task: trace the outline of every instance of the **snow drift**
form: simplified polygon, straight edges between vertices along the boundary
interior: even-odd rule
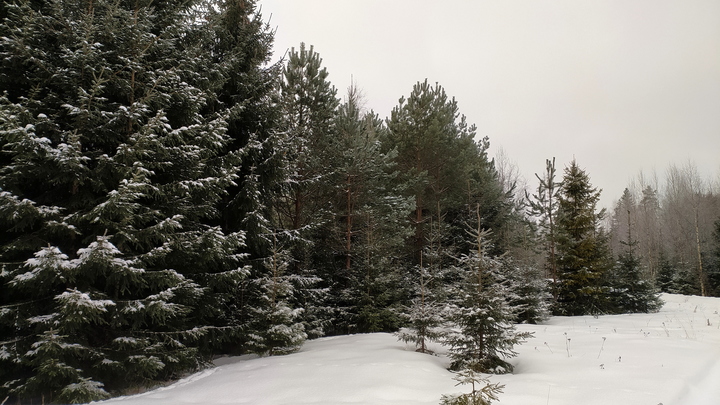
[[[506,385],[498,403],[502,405],[566,405],[587,404],[710,405],[720,402],[720,299],[664,294],[665,304],[659,313],[604,316],[554,317],[540,325],[519,325],[518,330],[534,332],[535,337],[517,348],[519,356],[511,361],[515,367],[514,374],[491,376],[490,380]],[[260,358],[248,356],[218,359],[215,367],[192,375],[172,385],[137,395],[112,399],[101,403],[124,405],[218,404],[314,404],[318,405],[351,404],[438,404],[441,395],[470,390],[466,387],[456,387],[446,357],[415,353],[414,347],[403,344],[390,334],[379,333],[324,338],[307,342],[300,352],[285,356]]]

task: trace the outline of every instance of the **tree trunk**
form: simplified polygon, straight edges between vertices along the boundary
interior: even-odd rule
[[[347,214],[346,218],[345,241],[346,258],[345,265],[345,270],[349,273],[351,266],[351,259],[352,237],[353,215],[354,208],[352,198],[351,180],[352,176],[348,174],[347,178],[346,201],[346,208]]]
[[[698,274],[700,283],[701,293],[703,297],[707,296],[707,292],[704,272],[703,267],[701,251],[701,244],[699,232],[699,227],[698,208],[697,205],[694,209],[694,219],[696,242],[697,255],[698,267]]]

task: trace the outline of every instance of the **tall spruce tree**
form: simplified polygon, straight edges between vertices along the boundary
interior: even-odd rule
[[[228,189],[228,193],[221,202],[222,220],[218,222],[228,231],[246,230],[247,234],[247,244],[253,258],[265,257],[269,248],[263,235],[260,215],[268,220],[272,218],[267,203],[263,207],[265,211],[259,211],[258,206],[263,204],[256,194],[246,192],[247,188],[257,191],[268,202],[280,191],[278,185],[284,182],[287,173],[281,170],[284,163],[282,147],[286,135],[277,129],[280,117],[280,110],[275,99],[282,67],[280,63],[268,65],[272,50],[273,32],[263,20],[254,0],[215,0],[207,10],[205,19],[209,20],[211,29],[204,32],[204,39],[210,55],[205,59],[204,71],[210,71],[217,82],[215,89],[216,99],[207,107],[213,111],[227,111],[227,134],[230,139],[225,148],[230,152],[226,159],[233,159],[240,166],[239,179]],[[252,183],[249,187],[245,187],[245,181]]]
[[[238,161],[227,154],[232,142],[227,132],[230,105],[214,109],[220,72],[208,63],[207,31],[211,24],[196,15],[196,2],[71,2],[59,0],[50,2],[24,2],[3,3],[0,80],[8,85],[0,103],[0,130],[3,166],[0,170],[0,250],[4,279],[9,281],[2,309],[2,348],[3,390],[10,395],[47,401],[80,402],[99,399],[128,386],[167,379],[200,365],[210,347],[241,328],[227,316],[236,290],[248,271],[244,263],[245,233],[207,224],[218,216],[221,199],[237,179]]]
[[[273,30],[263,20],[255,0],[214,0],[206,4],[202,20],[207,22],[208,29],[199,33],[207,51],[202,69],[213,83],[215,97],[206,106],[208,112],[222,112],[226,114],[228,142],[225,146],[223,159],[236,167],[237,179],[227,188],[227,192],[218,203],[219,216],[211,219],[210,223],[219,226],[227,233],[243,233],[245,246],[242,250],[247,257],[249,277],[239,284],[213,283],[213,295],[223,297],[222,305],[216,306],[226,312],[226,324],[240,329],[240,335],[234,334],[232,341],[221,342],[223,352],[241,353],[260,350],[250,335],[261,333],[265,327],[254,317],[262,304],[257,298],[262,296],[261,280],[267,275],[266,262],[278,254],[271,235],[283,232],[284,228],[273,211],[273,202],[281,195],[290,173],[285,169],[287,133],[279,129],[281,117],[277,94],[282,67],[282,63],[269,64],[273,40]]]
[[[557,244],[558,255],[557,260],[559,285],[557,313],[565,315],[575,315],[604,313],[608,311],[606,289],[602,284],[603,277],[609,265],[606,235],[600,225],[604,215],[604,210],[597,212],[596,207],[601,192],[591,185],[588,174],[573,160],[565,170],[558,201],[559,205],[557,224],[558,237]]]

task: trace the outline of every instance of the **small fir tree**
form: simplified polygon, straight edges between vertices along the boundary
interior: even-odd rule
[[[610,295],[615,302],[613,306],[617,312],[624,313],[644,313],[657,312],[662,306],[662,302],[656,289],[650,281],[646,280],[641,277],[641,263],[631,248],[619,256],[616,266],[613,270],[615,274],[615,279],[610,284],[611,291]]]
[[[473,252],[461,256],[458,261],[459,282],[454,293],[456,299],[453,303],[449,319],[453,326],[444,339],[449,348],[449,356],[452,361],[451,368],[457,370],[466,368],[479,372],[502,373],[512,372],[513,366],[504,359],[518,355],[512,348],[531,337],[530,333],[516,331],[513,321],[516,315],[506,299],[508,292],[501,270],[502,266],[501,259],[489,257],[487,253],[489,230],[482,230],[479,206],[476,211],[478,224],[475,229],[469,229],[468,233],[476,248]]]
[[[300,348],[307,337],[304,324],[300,320],[304,308],[293,308],[291,304],[292,297],[297,287],[306,287],[294,285],[300,281],[303,285],[305,280],[300,280],[289,272],[291,257],[288,251],[282,248],[278,241],[276,234],[268,235],[272,247],[270,256],[264,260],[264,270],[263,274],[255,276],[252,281],[259,295],[256,306],[252,310],[252,318],[248,346],[256,353],[269,355],[286,354],[296,351]]]
[[[658,269],[656,273],[655,283],[661,292],[666,293],[671,293],[674,291],[673,278],[674,280],[675,269],[672,265],[671,261],[669,260],[664,252],[661,252],[658,258]]]
[[[627,223],[627,239],[621,243],[625,248],[624,252],[619,255],[618,260],[614,268],[608,272],[607,285],[610,290],[609,294],[613,302],[612,307],[615,312],[626,313],[641,313],[655,312],[660,309],[662,303],[656,290],[652,283],[644,278],[641,269],[641,261],[636,254],[636,249],[638,242],[633,239],[632,232],[633,228],[631,218],[631,211],[633,203],[627,188],[618,204],[620,210],[625,210]]]
[[[417,347],[416,351],[423,353],[433,353],[426,345],[430,342],[439,342],[444,336],[446,315],[445,310],[447,297],[443,293],[444,282],[448,272],[446,268],[449,252],[442,239],[447,231],[447,227],[442,221],[442,215],[440,220],[431,225],[431,230],[429,234],[429,241],[421,258],[417,274],[413,275],[416,288],[415,295],[406,311],[407,326],[396,333],[397,338],[407,343],[414,343]]]
[[[518,323],[527,323],[536,324],[548,319],[551,314],[551,307],[552,297],[548,281],[543,277],[544,271],[530,264],[523,264],[515,261],[512,257],[504,256],[502,259],[502,272],[507,284],[508,294],[506,298],[516,315],[514,321]]]
[[[505,386],[497,383],[491,384],[487,378],[472,370],[464,370],[457,373],[453,379],[459,382],[456,385],[470,385],[473,390],[469,393],[462,394],[442,395],[440,405],[489,405],[494,401],[499,401],[498,394],[502,393]]]

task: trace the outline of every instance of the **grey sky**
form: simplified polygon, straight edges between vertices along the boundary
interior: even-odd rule
[[[574,158],[587,170],[594,185],[603,189],[602,205],[609,206],[638,172],[656,169],[661,176],[668,165],[694,161],[703,177],[716,179],[720,170],[720,1],[664,0],[469,1],[371,0],[260,0],[264,18],[277,28],[274,60],[302,42],[315,47],[342,97],[353,78],[366,97],[366,106],[386,118],[401,96],[408,96],[417,81],[437,82],[458,101],[460,111],[478,127],[478,135],[490,137],[492,155],[501,146],[534,188],[534,172],[543,172],[545,159],[555,156],[561,169]]]

